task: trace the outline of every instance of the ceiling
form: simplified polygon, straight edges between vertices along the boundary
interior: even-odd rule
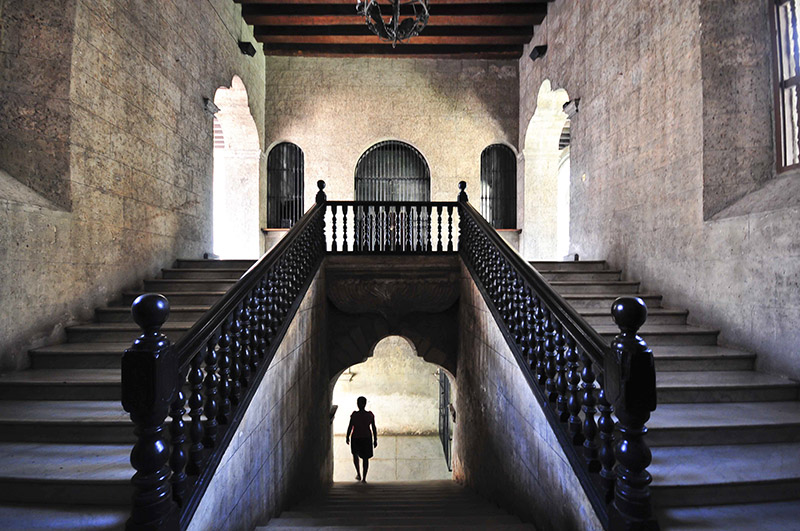
[[[356,0],[233,0],[242,5],[243,19],[253,27],[256,40],[264,44],[264,54],[269,55],[308,56],[326,56],[425,57],[448,58],[514,59],[521,57],[523,45],[531,40],[534,30],[544,20],[549,0],[429,0],[430,20],[420,35],[393,48],[390,43],[381,42],[367,27],[363,18],[356,13]],[[384,13],[390,12],[388,0],[381,0],[381,6]]]

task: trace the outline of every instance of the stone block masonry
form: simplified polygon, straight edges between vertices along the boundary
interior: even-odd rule
[[[455,479],[527,521],[534,523],[538,529],[600,531],[602,527],[533,394],[522,372],[467,269],[462,265],[461,281],[459,365],[457,379],[455,450],[453,469]]]
[[[240,6],[228,0],[166,0],[155,2],[76,0],[67,2],[6,0],[1,2],[3,75],[0,90],[0,157],[3,169],[11,175],[0,189],[0,330],[0,371],[25,367],[27,348],[61,340],[63,325],[89,318],[94,307],[102,305],[122,289],[138,287],[140,280],[156,274],[178,257],[199,257],[211,248],[212,154],[212,116],[204,109],[204,98],[213,99],[218,87],[229,86],[235,74],[244,81],[263,150],[265,70],[263,54],[250,58],[238,51],[237,38],[252,39],[252,32],[242,23]],[[11,188],[25,188],[42,196],[40,200],[26,200],[27,194]]]

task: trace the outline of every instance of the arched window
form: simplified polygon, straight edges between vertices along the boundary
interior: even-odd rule
[[[481,212],[484,217],[495,229],[516,229],[516,156],[510,148],[501,144],[494,144],[485,148],[481,155]]]
[[[267,163],[267,228],[289,228],[300,219],[303,214],[304,170],[304,153],[296,144],[286,142],[275,145],[269,152]]]
[[[355,171],[355,201],[430,201],[430,169],[423,155],[414,147],[406,143],[398,141],[385,141],[373,145],[363,153],[357,163]]]

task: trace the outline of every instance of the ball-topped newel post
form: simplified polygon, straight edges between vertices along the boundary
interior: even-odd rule
[[[135,425],[136,442],[132,450],[130,460],[136,472],[132,479],[135,490],[131,515],[126,525],[128,530],[151,529],[176,529],[178,524],[177,506],[173,500],[170,482],[170,469],[168,465],[170,447],[164,433],[164,421],[177,390],[178,364],[173,355],[169,340],[159,331],[169,315],[169,304],[166,298],[157,294],[143,294],[133,302],[131,310],[134,321],[141,327],[143,332],[122,355],[122,403]]]
[[[317,204],[321,204],[327,201],[327,197],[324,191],[326,184],[324,180],[317,180],[318,191],[315,200]]]
[[[616,299],[612,305],[612,316],[620,331],[612,343],[612,351],[605,364],[604,392],[618,419],[618,435],[615,439],[614,456],[617,462],[613,504],[617,511],[614,517],[619,519],[623,529],[658,529],[658,525],[653,515],[649,485],[653,479],[647,469],[652,460],[652,454],[644,438],[647,431],[645,425],[657,404],[653,353],[644,340],[637,334],[647,319],[647,307],[641,298],[629,296]]]
[[[468,196],[466,192],[467,185],[466,181],[461,181],[458,183],[458,187],[460,191],[458,195],[457,200],[460,202],[467,202],[468,200]]]

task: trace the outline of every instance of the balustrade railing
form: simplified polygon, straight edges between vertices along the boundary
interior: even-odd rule
[[[169,314],[169,302],[159,294],[143,294],[132,305],[132,315],[144,332],[124,354],[122,362],[122,402],[135,424],[137,440],[131,454],[131,462],[136,472],[132,480],[135,490],[131,516],[127,524],[128,529],[186,529],[240,422],[325,254],[324,221],[325,195],[320,188],[315,206],[302,217],[272,251],[265,255],[173,346],[159,331]],[[169,415],[169,434],[165,428],[165,419]]]
[[[647,470],[652,456],[643,437],[647,431],[645,424],[656,405],[655,371],[652,352],[636,333],[646,320],[647,310],[643,301],[635,297],[620,297],[612,304],[611,314],[621,331],[610,346],[548,283],[538,272],[512,249],[468,202],[465,182],[459,184],[460,237],[459,254],[469,270],[522,369],[556,436],[597,515],[606,529],[645,530],[659,529],[652,511],[649,487],[651,477]]]

